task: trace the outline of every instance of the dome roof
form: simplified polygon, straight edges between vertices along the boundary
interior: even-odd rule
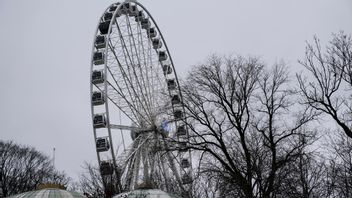
[[[114,198],[134,198],[141,197],[143,195],[142,197],[144,198],[179,198],[181,197],[171,194],[167,193],[163,191],[156,189],[146,189],[144,190],[137,190],[129,192],[124,193],[114,196]]]
[[[54,189],[51,188],[47,189],[39,190],[27,192],[12,196],[6,198],[84,198],[86,197],[76,192],[71,192],[64,190],[58,189]]]

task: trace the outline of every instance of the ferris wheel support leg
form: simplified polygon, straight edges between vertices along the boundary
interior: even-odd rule
[[[169,191],[171,190],[170,187],[169,183],[170,179],[169,173],[168,173],[166,165],[165,160],[161,160],[163,170],[165,177],[165,185],[167,190]]]
[[[132,174],[133,180],[133,189],[137,189],[136,188],[138,184],[140,165],[141,157],[141,153],[139,152],[136,153],[136,159],[135,157],[136,161],[135,166],[133,170],[133,176]]]
[[[149,185],[150,184],[149,169],[148,162],[149,164],[148,160],[148,156],[147,156],[149,151],[145,150],[143,153],[143,179],[145,183],[145,184]]]

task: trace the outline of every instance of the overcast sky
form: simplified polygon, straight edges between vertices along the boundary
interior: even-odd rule
[[[90,76],[90,59],[94,34],[99,18],[108,5],[116,1],[105,0],[0,0],[0,65],[1,69],[0,86],[1,93],[0,102],[0,138],[4,140],[13,140],[18,143],[33,146],[48,155],[52,155],[52,148],[56,148],[56,167],[66,172],[70,177],[76,178],[84,161],[97,162],[96,157],[90,111]],[[300,67],[296,61],[304,55],[305,42],[312,40],[313,35],[317,35],[325,45],[333,32],[344,30],[347,34],[352,34],[352,0],[220,0],[216,1],[204,0],[139,0],[148,9],[158,24],[165,38],[176,67],[179,77],[184,78],[191,67],[205,59],[211,53],[250,55],[258,56],[269,65],[282,59],[287,62],[292,71],[298,71]]]

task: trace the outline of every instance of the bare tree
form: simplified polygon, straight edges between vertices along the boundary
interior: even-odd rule
[[[18,193],[33,190],[37,188],[39,184],[48,183],[54,183],[62,185],[67,185],[70,179],[65,173],[55,170],[49,157],[37,151],[33,148],[25,146],[18,145],[11,141],[9,142],[0,141],[0,186],[3,196],[7,196]]]
[[[311,79],[298,73],[297,77],[303,98],[303,102],[311,108],[328,116],[337,123],[340,128],[352,139],[352,55],[352,41],[351,36],[348,36],[342,32],[338,34],[334,34],[332,39],[324,52],[321,46],[319,39],[314,36],[314,43],[312,44],[307,43],[305,59],[299,62],[307,69],[313,78]]]
[[[85,196],[94,198],[97,197],[104,197],[109,198],[113,196],[122,192],[113,186],[108,186],[111,185],[116,185],[119,181],[115,180],[118,179],[113,177],[105,178],[110,180],[106,183],[106,188],[104,188],[103,178],[102,178],[99,167],[95,165],[85,162],[85,163],[83,167],[84,172],[80,174],[79,179],[79,185],[80,191],[82,191],[83,192]]]
[[[327,184],[327,188],[328,192],[331,197],[337,197],[346,198],[352,196],[352,141],[344,132],[340,131],[341,132],[337,132],[337,136],[331,137],[330,138],[328,146],[330,153],[330,158],[328,162],[328,170],[326,173]]]
[[[288,198],[314,198],[327,197],[329,196],[329,192],[327,188],[327,177],[326,173],[328,169],[323,159],[315,154],[311,153],[304,153],[299,156],[297,163],[291,163],[286,169],[286,176],[280,186],[281,192],[284,192],[284,196]]]
[[[280,182],[284,176],[286,166],[297,161],[304,147],[308,145],[310,141],[309,128],[305,125],[314,119],[315,115],[295,103],[295,93],[289,90],[288,83],[288,77],[283,66],[278,64],[270,71],[265,70],[263,65],[255,58],[231,57],[221,57],[214,55],[203,64],[194,67],[183,87],[184,104],[187,112],[188,125],[190,130],[190,148],[201,153],[201,161],[200,174],[207,175],[220,185],[217,195],[221,197],[275,197],[279,190]]]
[[[99,168],[93,165],[86,162],[83,167],[84,173],[80,174],[80,182],[79,180],[81,192],[82,191],[87,197],[106,197],[102,178],[100,174]]]

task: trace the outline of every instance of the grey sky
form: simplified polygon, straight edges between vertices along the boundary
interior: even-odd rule
[[[0,65],[1,69],[0,88],[1,92],[0,103],[0,139],[13,140],[19,143],[33,146],[49,155],[53,154],[51,148],[56,147],[56,165],[58,169],[66,171],[70,176],[76,178],[84,161],[97,162],[91,124],[89,90],[90,59],[94,34],[99,18],[108,5],[115,2],[110,0],[0,0]],[[305,42],[315,34],[325,43],[331,38],[331,33],[343,30],[348,34],[352,34],[352,0],[221,0],[217,1],[203,0],[180,0],[176,1],[164,0],[139,0],[151,13],[162,31],[171,53],[179,76],[184,77],[191,66],[200,62],[211,53],[238,54],[260,56],[268,65],[280,59],[285,60],[293,70],[297,71],[297,60],[304,55]]]

